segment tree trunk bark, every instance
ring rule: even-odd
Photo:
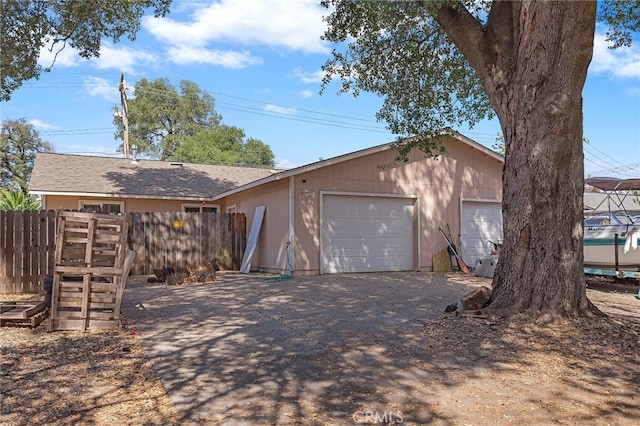
[[[483,54],[484,64],[474,64],[499,118],[505,140],[505,163],[503,177],[503,208],[504,242],[493,283],[493,293],[487,311],[504,316],[525,312],[560,317],[593,315],[599,311],[587,300],[583,269],[583,204],[582,91],[593,49],[596,2],[546,2],[524,1],[502,4],[501,13],[509,6],[511,13],[502,13],[499,20],[493,21],[489,18],[485,33],[489,41],[480,47],[492,47],[493,54]],[[503,37],[505,30],[512,35],[508,38]],[[491,34],[500,34],[500,38],[491,38]]]

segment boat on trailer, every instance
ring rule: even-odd
[[[640,178],[626,179],[600,177],[586,179],[585,183],[595,188],[604,196],[600,203],[589,212],[585,213],[584,224],[584,264],[585,272],[590,274],[640,278],[640,247],[638,247],[640,238],[640,204],[635,204],[633,209],[628,208],[640,190]]]

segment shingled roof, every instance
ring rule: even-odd
[[[33,194],[82,195],[94,195],[143,198],[208,200],[217,195],[235,188],[271,175],[278,172],[270,169],[156,161],[143,159],[135,161],[129,159],[49,153],[39,153],[36,158],[29,185],[29,192]]]

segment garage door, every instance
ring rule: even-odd
[[[463,201],[461,215],[461,253],[464,260],[469,266],[475,266],[477,259],[490,255],[491,249],[488,245],[487,241],[497,242],[503,240],[503,230],[502,221],[501,204],[494,202],[468,201]]]
[[[321,257],[321,273],[327,273],[413,270],[413,221],[414,199],[370,196],[333,195],[323,194],[321,237],[322,242]]]

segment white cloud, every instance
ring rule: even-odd
[[[124,73],[133,74],[136,65],[143,64],[154,64],[157,60],[156,56],[141,50],[134,49],[127,47],[114,47],[109,43],[103,43],[100,50],[100,57],[91,60],[94,67],[98,69],[115,69]]]
[[[274,112],[274,113],[290,115],[294,115],[297,113],[297,109],[293,108],[288,108],[271,104],[269,104],[264,107],[264,111]]]
[[[252,56],[249,52],[223,51],[213,50],[209,50],[205,48],[193,47],[179,47],[170,47],[167,51],[170,61],[174,63],[182,65],[195,63],[200,64],[220,65],[226,68],[238,69],[253,65],[263,63],[261,58]]]
[[[304,83],[321,83],[324,75],[324,72],[321,70],[311,72],[307,72],[303,71],[300,67],[293,69],[293,77],[298,79]]]
[[[88,60],[93,67],[99,69],[115,69],[121,72],[133,74],[136,65],[144,64],[149,65],[157,62],[156,56],[141,50],[133,49],[129,47],[114,47],[110,42],[103,42],[100,49],[100,56]],[[88,61],[79,56],[76,50],[68,46],[58,52],[61,46],[60,44],[51,51],[48,46],[41,48],[38,62],[40,66],[47,67],[54,66],[54,68],[65,67],[72,67],[80,65],[84,61]]]
[[[38,60],[38,64],[45,68],[53,66],[58,67],[72,67],[78,65],[82,58],[78,55],[76,50],[68,46],[68,45],[61,50],[60,50],[64,45],[58,44],[51,49],[51,45],[47,44],[40,49],[40,54]]]
[[[304,90],[300,92],[299,91],[299,96],[303,98],[309,98],[313,96],[314,94],[315,93],[309,90]]]
[[[329,46],[320,39],[326,26],[321,17],[328,11],[321,7],[316,0],[297,0],[293,1],[271,0],[252,1],[240,0],[221,0],[207,6],[197,8],[191,16],[189,21],[180,21],[170,18],[156,18],[148,17],[143,19],[143,26],[156,38],[170,47],[173,54],[186,47],[203,51],[211,43],[230,45],[238,45],[246,48],[260,46],[309,53],[329,53]],[[256,64],[254,62],[246,62],[244,66]]]
[[[594,41],[594,49],[593,58],[589,70],[597,74],[610,74],[617,77],[626,78],[640,79],[640,49],[636,44],[629,47],[623,47],[613,50],[607,47],[611,44],[606,41],[604,34],[596,34]]]
[[[283,159],[281,160],[277,160],[276,164],[276,168],[281,169],[290,169],[295,168],[301,166],[298,164],[296,164],[287,159]]]
[[[119,83],[114,83],[106,79],[91,76],[84,78],[84,92],[92,96],[96,96],[101,97],[115,103],[119,101]]]
[[[38,119],[32,119],[28,121],[31,125],[32,125],[37,128],[48,130],[53,130],[58,129],[58,127],[42,121]]]

